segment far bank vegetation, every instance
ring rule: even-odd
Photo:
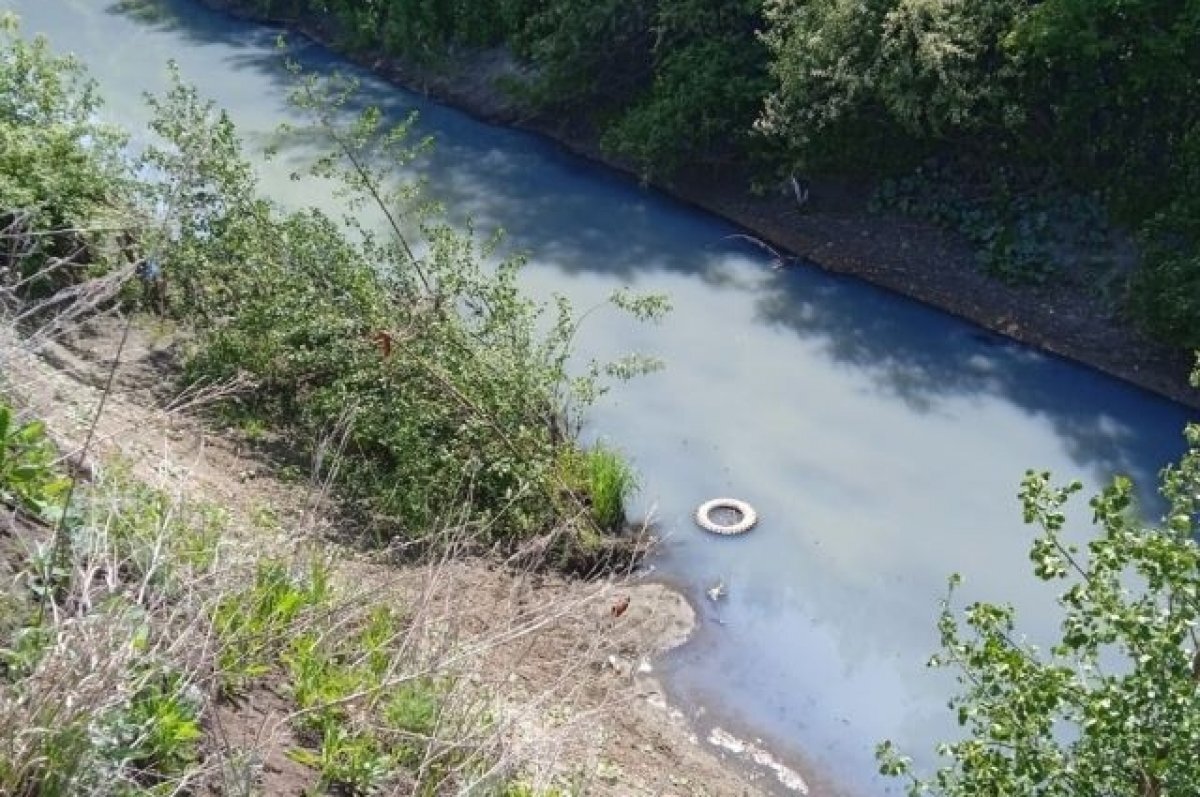
[[[1159,339],[1188,350],[1200,347],[1200,87],[1200,8],[1177,0],[753,0],[531,0],[354,2],[350,0],[235,0],[225,4],[279,20],[300,20],[332,30],[342,47],[435,63],[465,49],[506,45],[523,64],[531,79],[498,87],[523,99],[531,109],[570,124],[594,127],[606,149],[660,180],[685,171],[716,168],[766,186],[786,185],[789,175],[839,175],[875,187],[874,207],[929,219],[964,234],[977,248],[981,267],[1002,281],[1086,291]],[[1140,255],[1133,266],[1113,252],[1122,230],[1135,239]]]

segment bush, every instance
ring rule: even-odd
[[[985,271],[1007,283],[1040,285],[1055,281],[1065,282],[1071,265],[1082,264],[1085,278],[1079,286],[1102,293],[1111,275],[1102,268],[1112,234],[1103,204],[1097,195],[1080,195],[1046,174],[1026,174],[1006,166],[988,165],[971,169],[968,161],[948,162],[931,159],[907,176],[883,180],[870,202],[873,210],[890,210],[930,221],[963,234],[975,247],[977,259]]]
[[[612,152],[630,157],[645,177],[670,177],[687,165],[702,161],[731,161],[748,147],[752,124],[767,86],[760,44],[735,22],[730,28],[690,37],[687,43],[662,48],[657,55],[653,84],[639,95],[606,129],[601,143]]]
[[[368,109],[345,129],[330,121],[353,87],[299,78],[295,102],[307,111],[334,148],[312,166],[314,175],[343,181],[354,217],[343,226],[315,210],[283,214],[253,197],[253,184],[229,120],[179,82],[156,106],[155,128],[168,143],[147,153],[176,196],[178,236],[165,244],[167,269],[188,298],[182,309],[194,320],[198,337],[187,366],[194,381],[252,377],[258,387],[246,407],[289,427],[314,446],[332,435],[342,453],[335,467],[346,496],[362,500],[386,536],[417,541],[451,512],[485,544],[548,532],[559,522],[558,488],[551,479],[560,451],[573,448],[568,412],[581,410],[599,391],[599,366],[578,379],[566,370],[577,323],[565,301],[558,301],[545,334],[547,310],[522,295],[517,282],[523,260],[490,261],[492,247],[423,213],[415,185],[388,189],[391,163],[413,161],[421,147],[407,143],[408,123],[386,131],[376,110]],[[361,220],[369,209],[391,222],[384,236]],[[661,308],[653,302],[623,302],[637,314],[652,315]]]
[[[1135,320],[1157,337],[1190,350],[1200,350],[1200,124],[1196,124],[1179,146],[1180,156],[1175,163],[1172,183],[1180,188],[1179,195],[1164,209],[1142,226],[1141,239],[1144,251],[1143,263],[1132,284],[1130,306]]]
[[[44,518],[57,518],[64,508],[63,503],[69,483],[53,466],[57,456],[45,433],[45,425],[38,421],[20,422],[11,406],[0,401],[0,501],[6,504],[19,506]]]
[[[1136,321],[1149,332],[1160,339],[1190,350],[1200,350],[1200,232],[1196,223],[1198,208],[1189,208],[1187,200],[1179,200],[1142,227],[1144,259],[1132,282],[1130,308]]]
[[[877,748],[882,773],[906,779],[906,794],[951,797],[986,795],[1149,795],[1191,794],[1200,780],[1200,698],[1196,689],[1200,662],[1194,630],[1200,619],[1200,549],[1196,541],[1197,510],[1200,506],[1200,426],[1185,429],[1188,450],[1178,463],[1161,472],[1161,489],[1168,511],[1157,525],[1140,522],[1131,480],[1118,476],[1090,501],[1092,528],[1081,543],[1069,530],[1067,504],[1083,485],[1054,486],[1049,473],[1027,472],[1020,491],[1024,520],[1037,530],[1028,555],[1035,578],[1058,587],[1059,633],[1046,646],[1029,643],[1012,606],[975,601],[959,611],[950,601],[961,580],[953,576],[937,622],[941,646],[928,665],[953,670],[962,691],[948,702],[962,729],[953,740],[937,746],[942,766],[928,778],[919,776],[890,741]]]
[[[0,12],[0,232],[5,238],[0,257],[0,286],[16,288],[24,295],[45,296],[61,285],[80,281],[95,254],[95,236],[84,233],[101,213],[114,213],[127,188],[120,156],[124,135],[94,120],[100,102],[82,67],[73,58],[54,55],[45,39],[22,40],[13,14]]]
[[[1049,218],[1057,213],[1057,191],[1042,191],[1045,176],[1053,177],[1069,195],[1097,195],[1114,218],[1144,229],[1145,267],[1133,277],[1131,307],[1140,324],[1170,344],[1196,346],[1196,234],[1189,220],[1195,217],[1196,178],[1189,176],[1192,130],[1200,113],[1200,48],[1194,45],[1200,17],[1194,4],[1155,0],[1075,0],[962,2],[958,0],[767,0],[765,37],[775,84],[758,125],[788,149],[789,157],[804,167],[901,172],[911,167],[915,156],[936,153],[944,162],[963,158],[999,175],[1008,172],[1037,176],[1015,195],[995,186],[984,200],[943,196],[897,200],[915,206],[918,213],[963,230],[978,245],[988,268],[1006,278],[1039,281],[1050,273],[1045,256],[1073,234]],[[966,190],[1001,180],[967,180]]]
[[[1019,97],[1029,124],[1026,153],[1040,159],[1052,158],[1083,184],[1103,187],[1125,216],[1136,222],[1153,214],[1183,193],[1176,168],[1187,131],[1200,114],[1200,47],[1196,47],[1195,32],[1200,24],[1200,12],[1194,4],[1163,0],[1052,0],[1031,4],[1008,35],[1008,47],[1021,72]]]

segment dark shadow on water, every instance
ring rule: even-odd
[[[207,9],[190,0],[118,0],[108,4],[104,10],[108,14],[126,17],[139,24],[159,32],[179,36],[189,45],[200,46],[218,44],[227,47],[260,47],[273,41],[275,33],[265,26],[257,26],[241,23],[229,15]]]
[[[522,251],[568,275],[601,273],[626,282],[661,271],[696,276],[725,291],[753,291],[759,320],[819,343],[832,362],[867,373],[877,389],[919,413],[941,412],[950,398],[1008,401],[1031,416],[1045,418],[1078,464],[1099,473],[1124,472],[1149,488],[1158,469],[1183,451],[1180,430],[1190,414],[1182,407],[1053,356],[1041,354],[932,309],[852,279],[832,276],[801,264],[749,285],[727,279],[726,261],[731,257],[769,268],[772,258],[750,243],[728,238],[740,231],[728,223],[673,202],[613,171],[595,166],[534,135],[484,124],[370,76],[321,47],[294,36],[291,54],[312,72],[339,70],[362,79],[355,110],[373,104],[397,122],[418,111],[417,135],[435,134],[435,150],[417,166],[456,223],[470,218],[483,235],[503,227],[509,250]],[[134,10],[113,5],[109,10],[184,39],[188,45],[233,47],[229,68],[267,78],[282,97],[293,84],[274,45],[278,30],[244,23],[184,0],[146,0]],[[276,142],[287,165],[300,168],[318,147],[318,139],[302,130]],[[261,132],[248,141],[265,145]]]
[[[852,280],[807,270],[781,275],[758,303],[760,319],[821,341],[832,360],[868,372],[879,389],[919,413],[939,412],[944,399],[957,396],[1002,399],[1051,423],[1074,461],[1103,473],[1124,473],[1137,478],[1143,487],[1152,487],[1157,470],[1183,452],[1182,429],[1190,416],[1186,408],[1082,366],[1027,347],[914,302],[900,301],[893,295]]]

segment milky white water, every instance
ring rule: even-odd
[[[669,294],[676,309],[661,327],[640,327],[614,311],[593,314],[580,340],[585,354],[604,357],[637,349],[663,358],[667,370],[616,389],[591,414],[587,432],[628,453],[643,477],[638,507],[653,511],[669,541],[654,567],[686,588],[700,606],[702,624],[695,640],[664,663],[670,689],[704,724],[714,718],[746,736],[763,738],[801,771],[859,793],[880,793],[889,787],[872,775],[874,742],[889,736],[918,754],[953,730],[944,702],[953,683],[923,668],[935,646],[934,617],[950,571],[964,573],[967,596],[1016,602],[1035,637],[1053,629],[1046,591],[1029,576],[1015,489],[1026,467],[1047,468],[1095,486],[1113,472],[1127,473],[1149,487],[1158,468],[1179,454],[1186,410],[1092,371],[1006,342],[947,315],[859,283],[802,267],[776,272],[755,248],[727,239],[737,229],[567,154],[537,137],[483,124],[366,77],[364,98],[399,118],[418,108],[420,132],[436,136],[436,150],[420,168],[457,219],[473,216],[479,229],[505,228],[509,247],[531,255],[526,285],[541,296],[560,291],[587,308],[620,286]],[[108,101],[106,115],[134,130],[147,118],[140,93],[164,88],[167,59],[233,115],[254,158],[289,113],[273,31],[210,13],[184,0],[163,0],[158,19],[138,21],[106,0],[0,0],[23,17],[26,32],[42,32],[86,61]],[[703,534],[689,520],[698,502],[726,493],[752,502],[763,518],[754,533],[731,540]],[[311,153],[302,140],[291,140],[278,161],[260,165],[264,189],[283,204],[333,204],[320,184],[290,181],[287,174]],[[300,52],[313,69],[349,68],[335,57],[311,45]],[[714,605],[703,591],[722,580],[728,597]]]

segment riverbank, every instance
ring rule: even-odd
[[[424,623],[420,638],[455,663],[464,688],[490,706],[506,760],[517,761],[533,783],[574,783],[597,795],[739,795],[746,797],[804,792],[801,777],[755,746],[722,737],[723,747],[700,743],[685,715],[669,703],[654,666],[655,659],[690,639],[698,616],[681,592],[664,583],[622,578],[589,581],[499,565],[485,556],[405,565],[338,544],[347,522],[321,484],[286,476],[274,452],[287,444],[212,426],[202,417],[176,407],[169,387],[181,340],[169,327],[153,322],[132,325],[126,338],[122,323],[110,318],[86,324],[34,354],[0,335],[0,354],[9,398],[43,422],[61,453],[73,456],[90,436],[92,472],[124,466],[130,483],[150,485],[178,499],[219,508],[227,533],[220,541],[224,569],[232,571],[242,555],[266,556],[283,562],[313,554],[330,563],[347,605],[364,612],[376,606],[405,607]],[[263,762],[260,785],[264,794],[294,794],[314,787],[318,774],[293,756],[302,743],[292,728],[291,689],[279,673],[239,701],[216,701],[212,719],[228,748],[247,750]],[[101,414],[97,414],[117,347],[122,357]],[[6,572],[8,551],[0,544],[0,572]]]
[[[1194,359],[1187,353],[1157,344],[1136,330],[1086,285],[1066,280],[1038,288],[1008,286],[985,275],[975,266],[975,253],[965,240],[938,227],[903,217],[871,213],[866,209],[871,186],[851,181],[815,180],[810,188],[810,201],[800,208],[786,190],[758,197],[749,190],[749,175],[735,168],[687,173],[669,182],[655,182],[653,188],[734,222],[775,249],[831,272],[852,276],[949,312],[1011,339],[1084,364],[1194,408],[1200,408],[1200,392],[1188,383]],[[522,76],[520,66],[501,50],[452,54],[434,69],[373,53],[340,51],[345,57],[396,84],[462,110],[486,122],[519,128],[546,136],[573,153],[635,177],[632,166],[601,151],[595,131],[559,119],[530,113],[500,87]],[[199,0],[203,5],[243,18],[283,26],[335,50],[336,33],[316,20],[268,19],[244,12],[236,0]]]

